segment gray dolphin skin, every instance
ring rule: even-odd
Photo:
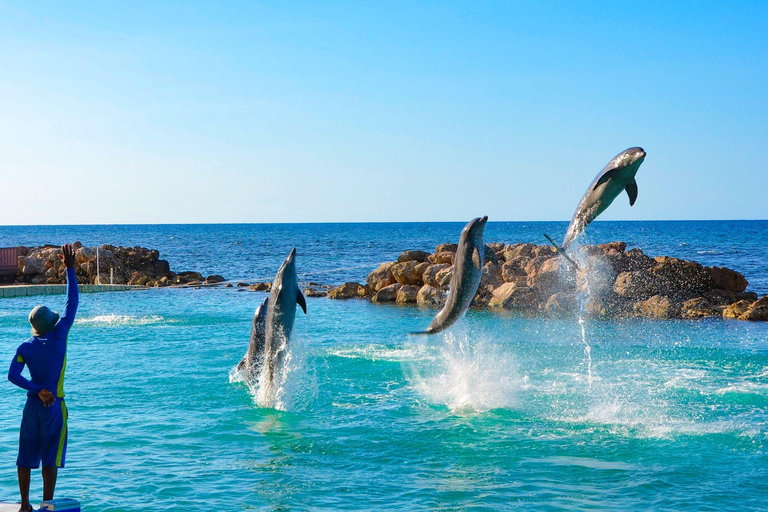
[[[238,370],[244,371],[247,381],[252,382],[256,377],[260,367],[265,348],[265,334],[266,320],[269,298],[268,296],[256,310],[252,322],[252,328],[248,348],[246,354],[238,366]]]
[[[634,205],[638,192],[638,188],[635,179],[636,172],[646,156],[646,152],[641,147],[633,147],[624,151],[612,159],[596,177],[585,193],[577,208],[567,231],[562,245],[559,249],[565,251],[572,242],[585,228],[590,223],[606,209],[620,193],[626,190],[629,197],[630,206]]]
[[[485,243],[483,239],[484,229],[489,217],[486,216],[472,220],[463,228],[456,253],[450,285],[449,297],[444,307],[433,319],[426,331],[411,334],[433,334],[438,333],[448,328],[460,318],[469,307],[476,294],[481,279],[484,262]]]
[[[299,288],[296,267],[296,249],[294,248],[281,266],[273,282],[267,308],[265,329],[264,367],[260,376],[266,385],[271,385],[276,370],[282,363],[293,328],[296,314],[296,305],[299,304],[306,315],[307,309],[305,298]]]

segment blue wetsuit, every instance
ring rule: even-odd
[[[43,336],[33,336],[19,346],[9,369],[8,378],[14,384],[28,391],[20,431],[19,455],[17,459],[17,466],[25,468],[38,468],[41,460],[44,466],[64,467],[67,443],[67,410],[64,400],[64,378],[66,367],[67,336],[75,317],[79,299],[77,282],[74,268],[67,268],[67,299],[62,315],[51,332]],[[46,389],[55,395],[55,401],[52,406],[45,407],[38,394],[42,389]],[[31,380],[27,380],[21,373],[25,365],[29,368]]]

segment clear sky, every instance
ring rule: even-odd
[[[602,219],[767,219],[768,211],[768,2],[585,2],[581,4],[538,2],[226,2],[0,2],[0,224],[391,221],[463,221],[486,213],[493,220],[568,220],[591,179],[613,156],[628,147],[641,146],[649,153],[637,176],[640,197],[631,209],[625,196],[619,197]]]

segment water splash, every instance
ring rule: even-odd
[[[119,326],[141,326],[164,323],[167,320],[163,317],[158,315],[150,315],[138,316],[128,315],[109,314],[105,315],[98,315],[93,317],[79,318],[75,319],[75,324],[80,325],[104,326],[108,327]]]
[[[423,360],[430,363],[427,367],[418,367],[412,363],[406,364],[406,372],[414,388],[432,402],[445,405],[452,411],[458,413],[477,413],[502,408],[516,408],[519,404],[519,393],[527,384],[527,377],[520,377],[516,362],[508,352],[504,352],[497,344],[487,342],[483,339],[472,339],[466,334],[446,333],[438,346],[431,348],[438,353],[433,360]]]
[[[284,354],[282,361],[276,368],[272,380],[267,379],[267,365],[263,364],[255,379],[249,381],[244,370],[240,370],[237,365],[229,371],[229,381],[233,383],[243,383],[247,386],[255,404],[261,407],[287,411],[308,410],[316,399],[318,392],[316,372],[314,366],[310,364],[308,347],[301,336],[291,340],[290,344],[282,343],[281,348]]]

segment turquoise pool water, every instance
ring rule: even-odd
[[[230,381],[233,368],[245,352],[252,312],[264,295],[232,289],[164,290],[84,295],[79,318],[71,334],[67,385],[71,433],[67,468],[61,472],[58,495],[80,498],[88,511],[203,510],[586,510],[753,510],[765,508],[768,485],[768,325],[729,321],[587,321],[583,328],[573,319],[530,318],[471,312],[449,335],[413,339],[404,333],[427,325],[433,312],[411,308],[372,305],[365,302],[308,299],[309,314],[297,317],[290,371],[279,404],[283,410],[259,407],[245,384]],[[6,382],[0,393],[0,491],[7,498],[16,496],[14,462],[23,393]],[[0,353],[10,356],[28,332],[25,314],[40,298],[0,300]],[[54,306],[64,297],[48,297],[46,301]]]

